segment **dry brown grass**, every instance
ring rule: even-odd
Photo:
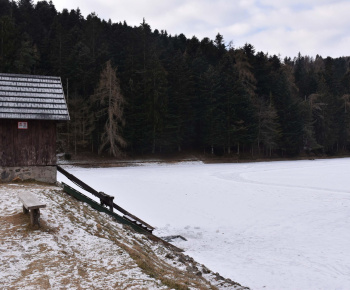
[[[37,229],[30,226],[29,216],[22,214],[21,203],[13,209],[8,205],[8,214],[0,214],[0,246],[5,245],[8,250],[4,256],[4,267],[15,267],[19,256],[10,254],[21,252],[21,258],[26,264],[20,268],[20,274],[11,278],[11,283],[7,285],[6,289],[18,289],[25,285],[37,289],[64,288],[86,289],[90,285],[106,289],[146,289],[150,287],[166,289],[218,289],[205,278],[199,270],[200,265],[190,258],[136,233],[127,227],[123,227],[110,217],[100,213],[80,202],[70,197],[57,188],[41,184],[31,184],[27,183],[18,188],[34,190],[43,199],[48,203],[48,207],[42,211],[41,227]],[[98,244],[92,250],[95,255],[89,256],[84,247],[86,237]],[[225,280],[220,278],[219,284],[225,285],[227,289],[240,289],[239,284]],[[0,188],[0,194],[6,194],[10,196],[9,192],[15,192],[16,188],[8,185]],[[108,248],[100,245],[108,243]],[[53,275],[56,285],[51,281]],[[82,236],[80,240],[78,233]]]

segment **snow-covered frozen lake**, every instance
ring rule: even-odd
[[[155,164],[147,166],[91,169],[72,167],[66,169],[96,189],[115,196],[115,202],[129,211],[157,228],[155,234],[159,236],[182,235],[187,241],[177,240],[173,244],[182,248],[196,260],[224,276],[253,289],[350,289],[350,158],[344,159],[227,164],[182,163],[173,165]],[[63,175],[58,174],[58,180],[71,184]]]

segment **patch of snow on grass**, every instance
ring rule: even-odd
[[[58,189],[56,195],[39,187],[15,186],[0,186],[0,204],[2,209],[0,223],[1,236],[0,241],[0,280],[1,288],[42,289],[54,288],[59,289],[63,288],[70,289],[87,289],[92,287],[100,289],[126,288],[131,289],[138,289],[142,288],[157,289],[166,288],[157,281],[144,274],[125,250],[108,239],[96,236],[98,224],[89,218],[90,213],[84,211],[85,205],[81,204],[78,212],[67,200]],[[41,210],[41,229],[32,229],[29,223],[29,217],[22,213],[22,206],[16,195],[17,191],[30,191],[47,204],[47,208]],[[88,219],[84,220],[84,214]]]

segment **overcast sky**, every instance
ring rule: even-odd
[[[239,47],[247,43],[251,44],[259,51],[267,52],[271,55],[279,53],[282,58],[286,56],[295,57],[300,51],[302,55],[316,56],[318,54],[324,57],[331,56],[331,57],[350,56],[350,0],[344,0],[52,0],[56,8],[59,12],[64,8],[69,10],[79,8],[84,17],[94,11],[101,18],[106,20],[110,19],[114,22],[126,21],[129,26],[138,26],[144,17],[152,29],[165,30],[172,35],[183,33],[188,39],[195,35],[200,40],[206,37],[214,39],[218,32],[223,35],[226,43],[232,42],[234,47]]]

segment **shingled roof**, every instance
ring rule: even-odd
[[[26,119],[49,120],[69,120],[69,113],[65,99],[60,77],[12,74],[4,74],[0,73],[0,119]]]

